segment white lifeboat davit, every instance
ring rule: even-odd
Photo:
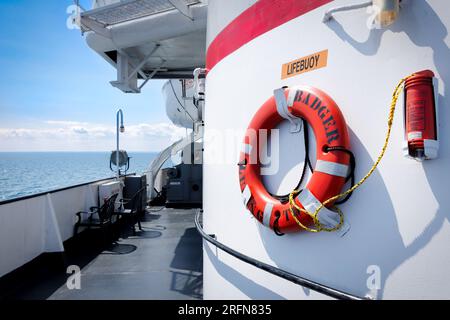
[[[95,2],[94,9],[80,13],[81,30],[86,33],[86,41],[89,46],[117,69],[117,80],[110,83],[125,92],[138,93],[149,79],[179,79],[192,78],[192,73],[195,68],[205,66],[207,1],[195,0],[129,0],[123,1],[108,0]],[[138,80],[142,80],[142,84],[138,85]]]

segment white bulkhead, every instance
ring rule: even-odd
[[[321,3],[314,8],[248,41],[242,40],[256,28],[274,21],[264,21],[268,10],[279,10],[280,16],[290,12],[280,4],[290,1],[269,1],[210,0],[208,8],[207,62],[215,61],[207,76],[206,87],[204,154],[204,228],[207,233],[216,235],[219,241],[247,255],[317,282],[363,297],[367,295],[374,299],[405,298],[423,299],[434,298],[450,298],[450,249],[450,199],[448,195],[448,182],[450,178],[450,133],[447,125],[450,88],[450,13],[445,1],[402,1],[397,21],[385,28],[371,28],[374,16],[366,8],[335,13],[330,22],[322,22],[325,11],[349,3],[345,0],[327,1],[304,1]],[[245,130],[260,106],[272,95],[274,90],[283,86],[308,85],[322,89],[335,100],[344,115],[350,132],[351,146],[357,160],[356,179],[362,178],[376,159],[384,141],[392,92],[399,80],[405,76],[424,69],[431,69],[439,80],[440,129],[441,143],[439,158],[420,163],[403,156],[403,109],[400,101],[396,110],[392,135],[386,155],[372,177],[341,207],[351,228],[344,238],[332,233],[315,234],[300,232],[279,237],[255,220],[243,205],[237,165],[239,151]],[[248,265],[206,243],[204,247],[204,299],[298,299],[327,298]],[[304,157],[303,135],[290,133],[288,123],[280,125],[279,167],[275,174],[264,178],[266,186],[270,191],[282,194],[292,191],[300,175]],[[281,78],[282,64],[328,49],[328,59],[325,67],[283,79]],[[267,3],[253,18],[255,27],[242,28],[237,35],[226,27],[258,4]],[[211,46],[216,37],[221,37],[220,50]],[[217,59],[230,45],[236,47],[226,55]],[[312,140],[311,157],[316,153]]]

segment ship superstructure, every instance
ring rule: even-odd
[[[163,89],[168,117],[177,125],[189,129],[186,137],[163,150],[150,165],[146,177],[149,211],[154,205],[199,207],[195,214],[187,214],[186,234],[198,228],[203,238],[203,268],[190,271],[204,299],[317,299],[338,298],[363,299],[445,299],[450,297],[448,270],[450,258],[446,245],[450,239],[450,205],[445,184],[450,178],[446,109],[449,104],[450,15],[443,1],[381,0],[368,1],[326,0],[208,0],[106,0],[94,1],[93,8],[80,13],[78,20],[88,45],[117,70],[117,77],[110,84],[128,94],[138,94],[153,79],[168,79]],[[65,242],[73,238],[74,212],[93,205],[98,197],[98,182],[56,193],[0,204],[0,217],[11,211],[18,212],[1,226],[8,231],[0,233],[0,254],[9,258],[0,260],[0,275],[6,275],[43,253],[65,251]],[[362,180],[346,203],[326,202],[331,197],[329,180],[343,185],[341,192]],[[163,165],[177,153],[181,161],[168,168]],[[256,154],[258,168],[251,167],[251,156]],[[265,130],[265,143],[261,143],[260,130]],[[301,112],[301,108],[309,108],[315,112]],[[316,189],[308,188],[313,178]],[[248,130],[257,128],[254,137]],[[171,210],[166,217],[177,216]],[[335,151],[346,155],[332,156]]]

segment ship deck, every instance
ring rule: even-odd
[[[122,229],[122,235],[116,243],[106,249],[97,244],[99,239],[94,235],[94,231],[86,232],[92,234],[83,236],[76,244],[69,244],[70,249],[64,254],[64,268],[51,268],[41,267],[40,271],[24,272],[25,277],[19,275],[21,284],[14,285],[14,291],[2,297],[8,299],[92,300],[106,299],[201,299],[203,286],[202,279],[202,239],[195,229],[194,218],[196,210],[190,209],[151,208],[147,210],[142,225],[143,231],[137,230],[136,235],[131,232],[131,228]],[[80,289],[69,289],[66,283],[70,275],[65,272],[68,265],[76,265],[81,268]]]

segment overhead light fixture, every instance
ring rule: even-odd
[[[326,23],[332,19],[335,13],[359,9],[365,8],[369,8],[371,10],[367,12],[375,14],[371,17],[369,29],[373,26],[379,28],[383,28],[388,26],[394,23],[398,17],[399,13],[400,5],[401,0],[372,0],[368,1],[336,7],[331,8],[326,11],[323,17],[323,22]]]
[[[376,11],[375,22],[379,27],[386,27],[394,23],[398,17],[399,13],[399,0],[373,0],[373,9]]]

